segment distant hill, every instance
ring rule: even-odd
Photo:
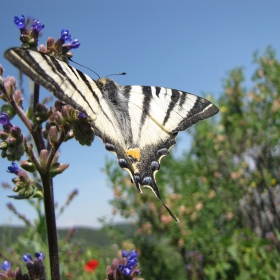
[[[83,227],[77,227],[77,231],[74,238],[78,242],[84,245],[88,245],[96,247],[100,247],[107,246],[114,243],[118,241],[129,239],[133,237],[136,228],[130,224],[116,224],[113,228],[123,233],[120,237],[114,235],[113,240],[108,231],[101,229],[95,229]],[[10,242],[15,242],[20,235],[24,234],[25,230],[25,227],[7,226],[0,226],[0,242],[4,239]],[[64,239],[67,235],[69,228],[58,229],[58,239]]]

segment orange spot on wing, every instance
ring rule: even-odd
[[[140,149],[138,148],[132,148],[134,149],[130,149],[127,151],[126,152],[127,155],[132,157],[138,161],[140,160]]]

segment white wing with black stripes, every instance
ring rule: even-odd
[[[140,193],[142,186],[150,187],[158,199],[162,200],[156,183],[155,176],[160,167],[160,159],[166,155],[174,144],[178,132],[186,129],[197,122],[212,116],[218,112],[218,108],[207,100],[183,91],[153,86],[120,86],[110,79],[103,78],[96,81],[73,67],[50,56],[35,51],[18,48],[6,50],[5,56],[8,60],[35,82],[41,85],[53,93],[56,97],[92,118],[95,134],[102,139],[106,149],[117,155],[119,166],[128,171],[134,184]],[[163,203],[166,208],[175,220],[178,220],[168,207]]]

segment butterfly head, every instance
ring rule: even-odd
[[[110,79],[106,77],[102,78],[101,78],[97,80],[97,83],[96,81],[98,88],[103,92],[107,92],[105,91],[111,92],[116,90],[119,86],[118,84],[111,79]]]

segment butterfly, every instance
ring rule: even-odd
[[[92,119],[92,125],[95,133],[103,142],[107,150],[116,154],[119,166],[128,172],[138,192],[142,192],[141,187],[149,187],[175,220],[179,220],[163,202],[155,179],[156,172],[160,169],[161,158],[167,155],[172,147],[176,142],[176,137],[179,131],[183,131],[199,121],[210,117],[218,113],[218,108],[209,101],[205,99],[183,91],[155,86],[140,86],[136,85],[120,86],[110,78],[102,78],[95,80],[77,69],[51,56],[30,49],[12,48],[6,51],[4,55],[11,63],[35,82],[44,87],[52,93],[59,99],[85,114]]]

